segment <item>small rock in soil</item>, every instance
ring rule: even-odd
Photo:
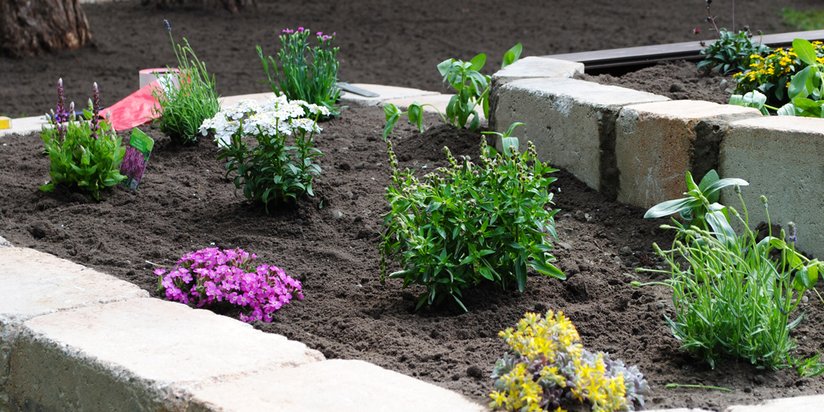
[[[343,218],[344,215],[343,212],[338,209],[332,209],[331,212],[332,217],[339,220],[339,219]]]
[[[632,250],[629,246],[625,246],[621,248],[620,249],[620,253],[623,255],[632,255]]]
[[[474,365],[469,367],[468,367],[466,372],[467,376],[471,377],[475,379],[480,379],[484,378],[484,375],[482,370],[478,367]]]

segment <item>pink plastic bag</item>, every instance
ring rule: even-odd
[[[134,127],[145,124],[159,117],[159,106],[157,100],[152,93],[156,90],[162,94],[162,89],[159,81],[153,81],[115,104],[101,111],[100,115],[108,119],[110,123],[116,131],[128,130]]]

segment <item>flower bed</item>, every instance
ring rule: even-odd
[[[387,210],[384,194],[390,175],[382,133],[383,113],[375,108],[345,110],[342,117],[323,124],[324,130],[315,142],[325,155],[320,161],[324,171],[314,182],[316,197],[301,199],[294,208],[272,207],[268,216],[261,207],[250,207],[224,176],[224,164],[216,159],[217,148],[206,140],[194,147],[178,147],[154,128],[146,129],[158,142],[138,192],[117,189],[105,195],[99,204],[61,190],[48,194],[36,190],[49,173],[37,135],[4,137],[0,149],[0,176],[1,234],[16,245],[40,249],[127,279],[156,294],[157,279],[152,272],[158,266],[171,268],[182,254],[205,247],[240,248],[257,253],[261,262],[274,264],[301,282],[305,300],[292,302],[273,314],[273,323],[255,323],[256,327],[304,342],[331,358],[360,358],[455,390],[487,403],[493,365],[507,348],[496,333],[517,323],[526,311],[562,310],[575,324],[587,349],[603,351],[641,369],[652,387],[647,408],[690,406],[719,409],[731,403],[747,403],[766,398],[824,392],[824,378],[801,378],[792,369],[769,373],[730,359],[715,371],[677,350],[678,345],[661,317],[671,309],[670,296],[665,288],[632,288],[630,281],[662,280],[654,275],[633,273],[636,267],[656,265],[650,244],[669,244],[669,235],[656,228],[661,222],[643,221],[643,210],[617,204],[592,191],[566,173],[558,172],[554,200],[561,211],[556,215],[559,240],[553,252],[568,281],[532,276],[524,295],[487,288],[465,293],[462,300],[470,312],[431,310],[415,313],[416,297],[424,288],[400,289],[400,281],[379,282],[380,264],[379,247],[382,216]],[[393,134],[400,164],[426,172],[445,163],[439,148],[448,144],[454,154],[478,154],[478,134],[438,126],[422,136],[400,123]],[[803,356],[818,351],[824,334],[817,325],[824,317],[819,301],[801,305],[808,317],[795,332]],[[667,383],[717,385],[732,389],[731,393],[693,389],[665,389]]]

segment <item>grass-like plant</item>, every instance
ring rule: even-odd
[[[325,107],[298,101],[288,101],[285,96],[274,96],[271,100],[264,102],[244,101],[225,109],[203,123],[200,130],[204,134],[213,133],[220,148],[218,158],[226,160],[227,176],[232,175],[235,186],[240,189],[248,200],[262,204],[268,209],[269,205],[294,201],[305,194],[313,196],[313,179],[322,171],[316,160],[323,154],[314,145],[314,136],[322,130],[317,124],[318,117],[330,115]]]
[[[731,207],[717,207],[704,200],[702,207],[706,212],[701,224],[685,225],[675,221],[673,225],[662,226],[676,232],[676,238],[671,249],[664,250],[654,244],[655,251],[669,264],[667,270],[643,270],[670,274],[670,279],[662,283],[672,289],[675,315],[667,320],[675,337],[681,341],[683,348],[704,359],[713,367],[725,356],[743,358],[756,365],[773,368],[801,364],[792,354],[795,343],[789,334],[803,317],[794,315],[805,291],[814,286],[823,267],[818,260],[810,260],[794,250],[794,232],[785,240],[783,234],[771,233],[760,239],[750,227],[746,206],[736,185],[736,190],[742,206],[742,213]],[[738,234],[729,222],[733,218],[743,230]],[[762,197],[762,201],[767,208],[766,198]]]
[[[491,76],[481,73],[486,63],[487,55],[481,52],[468,62],[453,58],[448,59],[438,64],[437,68],[443,79],[455,92],[447,105],[445,114],[436,109],[444,122],[459,128],[468,127],[472,130],[478,130],[481,125],[481,116],[489,119],[489,97],[491,90]],[[386,104],[384,108],[386,122],[383,134],[385,140],[390,135],[398,120],[403,116],[407,116],[409,122],[415,125],[419,131],[423,132],[423,108],[430,105],[415,102],[408,107],[407,111],[402,111],[394,104]],[[522,44],[518,43],[507,51],[502,58],[501,69],[517,61],[522,53]]]
[[[300,100],[325,107],[330,111],[330,115],[337,116],[339,111],[336,105],[340,95],[340,90],[337,86],[339,63],[337,56],[339,48],[332,45],[336,34],[329,35],[318,31],[315,35],[317,44],[310,46],[311,31],[299,26],[297,30],[283,29],[279,35],[280,47],[277,53],[277,58],[270,56],[265,56],[261,47],[257,45],[257,52],[260,59],[270,87],[276,94],[284,95],[291,100]]]
[[[824,29],[824,9],[800,10],[792,7],[782,9],[782,15],[784,22],[788,25],[803,31],[819,30]]]
[[[514,286],[523,292],[527,282],[527,271],[531,268],[543,275],[564,279],[563,273],[553,265],[551,238],[556,237],[554,216],[558,210],[551,208],[553,196],[549,189],[555,178],[550,176],[555,170],[540,161],[531,142],[526,151],[519,153],[514,143],[502,154],[487,146],[485,140],[481,138],[481,154],[478,165],[466,159],[458,162],[445,147],[449,165],[419,179],[410,170],[400,170],[391,142],[387,142],[392,176],[386,195],[391,210],[385,215],[381,251],[381,281],[385,281],[389,260],[396,259],[402,269],[387,276],[402,279],[404,286],[417,283],[427,289],[418,299],[417,307],[435,304],[448,298],[467,310],[461,301],[462,291],[484,282],[493,282],[503,288]],[[514,138],[503,141],[518,142]]]
[[[185,37],[180,45],[174,41],[169,22],[164,20],[176,58],[178,71],[161,80],[162,88],[154,93],[158,102],[160,117],[158,122],[161,130],[169,136],[174,141],[180,144],[192,144],[197,143],[199,135],[199,129],[203,121],[214,116],[220,109],[214,76],[208,73],[205,62],[201,61],[197,56]]]
[[[86,192],[99,201],[101,191],[121,183],[126,177],[120,173],[120,168],[125,152],[121,139],[106,120],[101,120],[98,113],[100,106],[99,90],[96,82],[93,87],[93,97],[89,102],[89,108],[83,112],[83,116],[78,118],[75,113],[74,102],[65,107],[63,83],[61,78],[57,84],[58,99],[57,108],[48,115],[50,126],[43,129],[40,135],[50,162],[49,172],[51,180],[39,189],[49,192],[54,190],[57,185]]]

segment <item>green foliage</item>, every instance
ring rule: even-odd
[[[780,108],[778,114],[783,115],[793,115],[807,117],[824,117],[824,59],[818,58],[815,46],[807,40],[796,38],[793,42],[793,47],[798,59],[808,66],[793,75],[790,81],[788,92],[791,103]]]
[[[749,67],[746,71],[732,75],[736,81],[736,94],[743,95],[753,91],[757,91],[767,96],[767,103],[775,107],[780,107],[792,101],[788,93],[792,77],[810,64],[811,58],[806,61],[801,60],[794,47],[790,48],[777,48],[765,56],[753,56]],[[814,50],[815,60],[820,63],[824,62],[824,43],[814,40],[811,44]],[[778,110],[777,108],[767,107],[771,110]]]
[[[747,186],[749,182],[736,178],[728,178],[720,179],[718,173],[714,170],[710,170],[702,179],[699,184],[695,183],[691,173],[687,171],[685,175],[686,185],[688,191],[684,193],[685,197],[662,202],[652,207],[645,213],[644,218],[653,219],[677,214],[689,224],[706,228],[704,219],[707,213],[713,211],[725,211],[725,207],[718,203],[721,189],[733,186]]]
[[[199,129],[203,121],[214,116],[220,109],[214,76],[209,74],[206,68],[206,64],[198,58],[187,39],[183,38],[183,44],[176,44],[169,29],[169,34],[177,61],[179,72],[171,75],[162,81],[162,90],[155,91],[155,96],[158,102],[160,115],[159,122],[160,129],[174,141],[180,144],[192,144],[197,143],[199,135]]]
[[[468,127],[472,130],[478,130],[481,125],[481,116],[489,119],[489,96],[491,89],[491,76],[480,73],[486,63],[487,57],[485,53],[480,53],[467,62],[453,58],[445,60],[436,66],[445,83],[449,84],[455,93],[447,105],[445,113],[439,113],[444,122],[459,128]],[[402,112],[394,104],[387,104],[384,108],[386,116],[386,123],[383,134],[387,138],[402,115],[407,115],[409,122],[415,125],[419,130],[423,132],[422,114],[424,105],[413,103],[406,112]],[[507,51],[502,58],[501,69],[517,61],[522,53],[522,44],[518,43]]]
[[[698,69],[707,71],[716,70],[723,74],[743,71],[750,67],[751,60],[753,55],[763,55],[769,53],[770,48],[759,43],[753,43],[751,39],[752,35],[749,31],[743,30],[735,33],[722,29],[719,32],[719,38],[708,46],[701,50],[700,54],[706,57],[697,64]]]
[[[120,173],[120,168],[125,152],[121,139],[106,120],[90,122],[96,112],[90,101],[89,109],[84,111],[83,118],[78,119],[73,113],[69,113],[67,121],[63,123],[57,123],[52,115],[50,119],[51,127],[44,128],[40,134],[50,161],[50,182],[39,188],[44,191],[52,191],[57,186],[63,186],[89,193],[94,200],[100,200],[100,191],[115,186],[122,182],[126,177]]]
[[[736,190],[742,205],[743,216],[734,208],[711,204],[705,196],[700,207],[705,212],[702,224],[663,226],[676,232],[677,236],[671,249],[665,251],[653,244],[655,251],[668,263],[668,271],[644,270],[667,273],[671,278],[663,283],[672,289],[675,315],[667,320],[675,337],[681,341],[682,348],[703,358],[714,368],[721,357],[728,356],[743,358],[756,365],[772,368],[777,368],[799,364],[798,369],[805,365],[809,374],[816,362],[800,362],[790,354],[796,346],[789,333],[801,320],[802,316],[792,317],[806,290],[813,288],[824,265],[816,260],[810,260],[794,250],[794,232],[786,242],[784,234],[770,234],[759,240],[756,233],[750,229],[746,207],[737,185]],[[728,217],[732,215],[743,229],[741,235],[735,232]],[[691,210],[697,210],[697,205],[692,204]],[[766,197],[762,201],[767,208]]]
[[[339,63],[337,56],[339,48],[331,46],[335,35],[325,35],[320,32],[316,34],[317,45],[313,46],[309,44],[310,31],[301,27],[295,31],[288,29],[283,30],[279,36],[280,48],[277,54],[277,58],[270,56],[264,56],[262,48],[257,45],[257,52],[260,59],[269,84],[274,93],[284,95],[290,100],[300,100],[313,104],[324,106],[336,117],[339,113],[339,109],[335,106],[340,96],[340,90],[337,86]]]
[[[268,212],[269,205],[292,202],[304,195],[314,196],[313,179],[322,172],[317,160],[323,153],[314,146],[314,136],[322,130],[317,124],[318,117],[330,114],[324,107],[315,105],[304,106],[305,102],[288,102],[284,96],[278,96],[274,101],[265,103],[256,107],[243,103],[219,113],[219,119],[230,119],[227,127],[218,125],[216,129],[229,130],[230,136],[218,135],[218,143],[221,148],[218,157],[226,162],[227,176],[234,174],[233,182],[237,188],[242,188],[244,196],[252,202],[262,203]],[[247,144],[246,138],[252,138],[255,144]]]
[[[553,196],[549,189],[555,178],[548,176],[556,170],[539,161],[532,145],[522,154],[514,146],[507,155],[496,153],[482,138],[480,164],[475,164],[466,159],[458,161],[445,149],[450,165],[418,179],[408,170],[400,170],[390,141],[388,142],[392,179],[386,195],[390,208],[384,219],[385,230],[382,239],[381,280],[385,281],[389,259],[396,259],[403,269],[388,276],[403,279],[404,286],[417,283],[427,289],[419,298],[417,307],[435,304],[450,296],[465,311],[460,292],[484,282],[493,282],[505,289],[514,284],[520,292],[526,288],[528,267],[544,275],[564,279],[563,273],[553,265],[551,238],[556,237],[554,217],[557,210],[551,209]]]
[[[804,10],[800,10],[793,8],[782,8],[782,15],[784,22],[788,25],[803,31],[819,30],[824,29],[824,9]]]

